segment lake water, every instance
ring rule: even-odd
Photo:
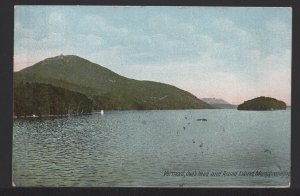
[[[153,186],[176,187],[227,186],[289,186],[291,123],[291,111],[241,111],[225,110],[175,110],[153,111],[118,111],[106,112],[103,116],[99,114],[63,117],[15,119],[13,127],[13,179],[16,186],[81,186],[85,187],[116,186]],[[208,121],[196,121],[203,117]]]

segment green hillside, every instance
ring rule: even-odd
[[[238,106],[237,110],[254,110],[258,111],[273,110],[285,110],[287,106],[286,105],[284,102],[270,97],[265,97],[261,96],[263,97],[259,97],[246,101]]]
[[[39,116],[46,115],[51,115],[74,114],[80,114],[91,113],[93,106],[91,100],[84,95],[80,93],[74,92],[47,84],[31,83],[19,83],[14,85],[14,115],[18,117],[21,116],[28,116],[35,115]]]
[[[48,58],[30,67],[14,73],[14,81],[16,87],[20,83],[30,83],[49,84],[55,87],[59,87],[71,91],[80,93],[92,100],[94,110],[104,109],[107,110],[136,110],[159,109],[209,109],[214,107],[200,100],[192,94],[173,86],[161,83],[148,81],[139,81],[121,76],[101,66],[79,57],[78,56],[70,55],[65,56],[61,55],[56,57]]]

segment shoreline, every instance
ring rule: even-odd
[[[78,114],[68,114],[52,115],[39,115],[41,116],[36,115],[24,116],[20,116],[18,117],[14,115],[13,118],[13,119],[28,118],[38,118],[53,117],[62,117],[75,116],[90,115],[96,113],[101,113],[99,112],[91,112],[93,113]]]
[[[105,112],[111,112],[130,111],[162,111],[162,110],[166,111],[185,110],[235,110],[243,112],[252,112],[250,111],[259,112],[264,112],[281,111],[285,111],[283,110],[241,110],[226,108],[218,108],[210,109],[204,108],[206,109],[158,109],[140,110],[105,110]],[[43,115],[39,116],[35,115],[26,116],[22,116],[16,117],[18,116],[13,115],[13,119],[17,119],[32,118],[39,118],[56,117],[60,117],[77,116],[90,115],[95,114],[99,114],[103,115],[105,114],[100,111],[96,111],[89,113],[79,114],[69,114],[51,115]],[[288,108],[284,110],[291,110],[291,108]]]
[[[22,116],[16,117],[18,116],[13,115],[13,119],[28,118],[37,118],[54,117],[60,117],[77,116],[88,115],[97,114],[101,114],[101,110],[99,111],[95,111],[90,113],[78,114],[69,114],[51,115],[45,115],[37,116],[39,115]],[[111,112],[126,111],[163,111],[161,110],[167,111],[184,110],[217,110],[220,108],[212,108],[214,109],[208,108],[205,108],[201,109],[157,109],[139,110],[104,110],[104,112]],[[235,110],[233,109],[228,109],[231,110]],[[104,115],[106,113],[102,114]],[[224,110],[223,108],[222,110]]]

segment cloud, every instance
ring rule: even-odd
[[[25,28],[22,24],[21,22],[16,21],[14,24],[14,32],[16,37],[17,35],[17,38],[26,38],[31,37],[29,38],[33,37],[34,33],[33,35],[33,30],[29,28]]]
[[[48,18],[48,24],[52,25],[56,25],[60,24],[65,23],[65,18],[64,20],[63,14],[55,12],[54,12],[50,14]]]
[[[88,33],[98,35],[117,36],[124,36],[128,35],[129,31],[127,28],[113,25],[114,24],[109,24],[109,22],[102,17],[95,15],[89,14],[91,15],[86,15],[81,19],[78,20],[78,24],[77,24],[80,29],[77,30],[82,31],[85,33]]]
[[[231,20],[227,18],[217,18],[212,23],[212,32],[216,32],[213,35],[214,37],[211,44],[212,46],[210,49],[211,55],[216,58],[226,59],[231,62],[240,64],[242,66],[256,59],[261,51],[261,46],[262,44],[256,34],[236,24]],[[254,59],[249,55],[254,55],[255,57]]]
[[[266,95],[281,98],[279,99],[285,100],[289,105],[291,101],[290,99],[291,95],[291,51],[289,50],[285,50],[280,53],[281,54],[275,55],[273,54],[266,57],[261,60],[260,68],[261,67],[259,75],[259,81],[257,81],[261,86],[261,91]]]
[[[288,25],[288,24],[280,20],[273,20],[271,21],[266,24],[266,28],[270,31],[275,35],[281,36],[285,38],[289,38],[290,37],[285,35],[288,35],[291,31],[291,30]]]
[[[267,42],[265,44],[270,46],[273,53],[277,53],[281,51],[283,49],[290,49],[292,38],[291,33],[292,35],[292,30],[290,25],[289,25],[285,22],[278,20],[273,20],[267,23],[266,24],[266,33],[268,33],[269,34],[268,39],[264,40]]]
[[[242,28],[237,26],[232,20],[225,18],[219,18],[215,20],[214,20],[212,24],[214,28],[218,33],[219,31],[219,37],[220,35],[222,41],[231,43],[233,42],[234,43],[239,42],[239,46],[250,47],[251,47],[253,43],[250,43],[254,41],[255,43],[255,38],[253,34],[250,33]]]

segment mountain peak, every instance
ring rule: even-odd
[[[75,55],[68,55],[60,54],[60,55],[52,57],[47,58],[44,60],[40,62],[47,61],[68,61],[72,60],[73,61],[79,60],[80,61],[85,61],[89,62],[89,61],[85,59]]]
[[[52,57],[47,58],[31,66],[19,71],[20,72],[38,72],[43,75],[46,74],[61,75],[63,71],[64,72],[67,72],[75,74],[79,72],[90,72],[91,74],[96,71],[97,72],[110,72],[110,74],[117,74],[100,65],[96,64],[76,55],[68,55],[60,54],[60,55]]]

